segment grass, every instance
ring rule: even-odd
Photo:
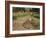
[[[35,17],[36,18],[38,22],[38,29],[40,29],[40,25],[39,27],[40,23],[40,14],[34,14],[30,15],[32,14],[23,13],[21,14],[19,14],[15,16],[13,16],[13,20],[18,20],[16,19],[22,18],[28,16],[30,16],[32,19],[33,21]]]
[[[22,18],[26,16],[30,16],[30,14],[21,13],[23,14],[19,14],[15,16],[13,16],[13,20],[14,19]]]
[[[36,18],[40,18],[40,14],[34,14],[33,16]]]
[[[33,15],[25,13],[21,13],[23,14],[19,14],[15,16],[13,16],[13,20],[14,18],[15,20],[19,18],[22,18],[26,16],[32,16],[30,17],[34,18],[32,17],[40,19],[40,15],[38,14],[33,14]]]

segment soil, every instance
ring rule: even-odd
[[[38,22],[36,18],[35,17],[33,23],[32,23],[32,17],[31,16],[26,16],[22,18],[19,18],[17,20],[13,20],[13,30],[32,30],[32,29],[38,29],[37,27],[38,27]],[[13,15],[15,16],[16,15],[20,14],[20,13],[16,14],[14,13]],[[21,13],[22,14],[22,13]]]

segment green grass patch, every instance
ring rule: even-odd
[[[40,14],[35,14],[33,15],[34,17],[39,19],[40,18]]]
[[[40,15],[38,14],[33,14],[33,15],[25,13],[21,13],[23,14],[19,14],[15,16],[13,16],[13,20],[14,19],[22,18],[26,16],[31,16],[31,18],[35,18],[40,19]]]

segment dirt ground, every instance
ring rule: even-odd
[[[37,25],[35,28],[31,23],[32,22],[31,19],[32,19],[31,16],[27,16],[20,18],[16,20],[13,20],[13,30],[28,30],[37,29]],[[13,14],[14,16],[18,14]],[[20,14],[20,13],[19,12],[19,14]],[[37,19],[36,18],[36,20],[37,20]]]

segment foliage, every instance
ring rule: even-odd
[[[15,16],[13,16],[13,19],[17,19],[21,17],[21,18],[27,16],[31,16],[33,19],[33,17],[39,19],[40,19],[40,14],[33,14],[33,15],[25,13],[21,13],[23,14],[19,14]]]

